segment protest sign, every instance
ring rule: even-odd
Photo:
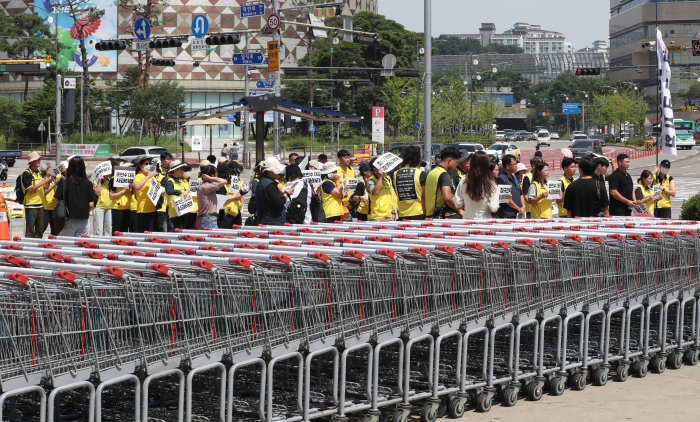
[[[311,184],[316,191],[321,184],[321,177],[320,170],[303,170],[302,173],[303,179],[308,181]]]
[[[389,152],[382,155],[375,160],[374,165],[375,168],[384,170],[384,172],[389,173],[393,170],[403,162],[402,158],[397,156]]]
[[[415,183],[415,175],[416,169],[412,168],[399,169],[395,174],[396,184],[396,191],[399,202],[407,202],[420,199],[417,193]]]
[[[548,182],[548,198],[546,199],[552,200],[557,199],[561,199],[561,182],[557,181],[555,182]]]
[[[159,183],[155,177],[150,179],[149,184],[149,188],[147,194],[148,197],[153,204],[157,206],[158,201],[161,195],[165,190],[163,186],[158,187]]]
[[[188,213],[194,210],[195,206],[192,197],[185,198],[181,196],[173,200],[172,202],[178,217]]]
[[[506,204],[510,202],[510,196],[512,192],[512,186],[510,185],[498,185],[499,203],[502,204]]]
[[[197,197],[197,193],[199,186],[200,186],[205,182],[202,180],[191,180],[189,186],[190,197]]]
[[[94,172],[93,170],[93,175],[95,180],[98,180],[100,176],[105,175],[111,174],[112,170],[112,166],[110,161],[105,161],[96,166]]]
[[[116,167],[115,170],[113,186],[118,187],[126,187],[133,183],[133,180],[135,176],[135,169],[130,167]]]
[[[653,200],[656,201],[661,199],[661,186],[660,184],[656,184],[652,186],[652,190]]]

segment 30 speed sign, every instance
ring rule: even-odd
[[[693,55],[696,56],[700,56],[700,40],[693,40],[692,43],[693,51]]]

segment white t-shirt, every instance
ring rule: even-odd
[[[291,196],[287,198],[285,206],[285,211],[291,203],[291,200],[298,197],[303,189],[304,185],[303,180],[298,180],[293,182],[289,182],[285,184],[284,189],[291,188],[295,190]],[[312,220],[311,213],[311,200],[313,191],[313,187],[309,185],[307,188],[307,204],[306,215],[304,220],[304,224],[310,224]]]

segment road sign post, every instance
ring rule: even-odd
[[[204,15],[198,15],[193,18],[191,26],[192,34],[197,38],[202,38],[208,33],[209,25],[207,17]]]
[[[144,41],[150,37],[151,27],[147,19],[143,18],[139,18],[135,23],[134,28],[134,32],[136,36],[139,40]]]
[[[264,63],[264,55],[261,53],[235,53],[232,57],[232,63],[235,65],[255,65]]]
[[[578,103],[563,103],[562,106],[562,114],[577,114],[581,113],[579,108],[580,104]]]
[[[269,29],[274,31],[278,29],[280,24],[280,19],[278,15],[274,14],[273,14],[268,17],[267,21]]]
[[[279,72],[279,41],[269,41],[268,44],[268,72]]]
[[[247,18],[252,17],[261,16],[265,15],[265,5],[261,3],[262,4],[246,5],[242,5],[240,8],[240,18]]]
[[[372,141],[379,143],[384,144],[384,107],[372,107]]]
[[[700,56],[700,40],[693,40],[692,42],[692,46],[693,56]]]
[[[274,88],[274,81],[257,81],[256,83],[256,87],[260,89],[269,89]]]

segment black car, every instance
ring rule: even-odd
[[[516,132],[507,132],[505,136],[505,141],[508,142],[514,142],[518,140],[518,136]]]
[[[519,132],[517,137],[517,141],[529,141],[531,136],[531,133],[526,131],[523,131]]]
[[[604,148],[606,145],[606,141],[603,135],[596,134],[591,136],[590,139],[592,139],[600,141],[601,144]]]
[[[599,140],[595,139],[577,139],[571,144],[569,148],[573,154],[573,158],[577,161],[582,157],[591,153],[602,155],[602,146]]]

